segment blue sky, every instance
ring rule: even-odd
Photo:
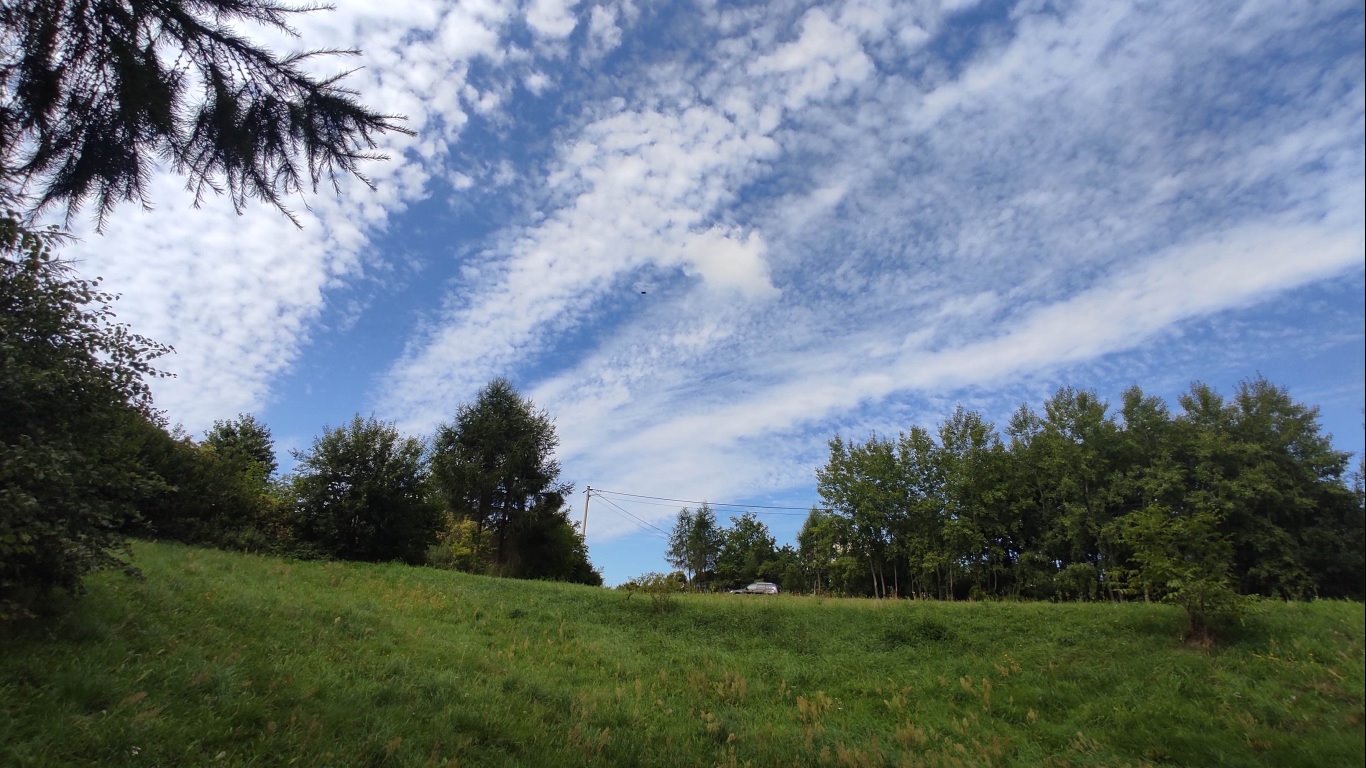
[[[1318,406],[1340,449],[1362,451],[1364,248],[1363,13],[1359,2],[847,2],[347,1],[299,19],[300,41],[272,40],[278,48],[360,48],[349,83],[376,109],[407,115],[416,136],[385,139],[392,160],[369,169],[377,190],[351,185],[299,199],[302,230],[261,204],[239,216],[221,199],[194,210],[179,178],[154,179],[155,210],[120,209],[103,236],[88,232],[68,251],[122,294],[120,319],[178,349],[156,391],[159,405],[193,432],[243,411],[265,419],[283,451],[307,446],[323,427],[368,413],[424,436],[493,377],[506,376],[557,420],[565,479],[576,484],[575,520],[587,486],[661,497],[786,506],[811,505],[828,438],[935,425],[960,403],[1001,422],[1021,401],[1037,407],[1058,385],[1088,386],[1113,401],[1131,383],[1171,398],[1199,379],[1226,391],[1259,373]],[[664,566],[662,536],[621,511],[666,530],[678,506],[617,499],[591,507],[589,552],[611,583]],[[766,516],[780,541],[794,536],[800,515]]]

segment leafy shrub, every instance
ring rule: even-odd
[[[1053,576],[1053,580],[1056,593],[1061,599],[1084,600],[1091,600],[1096,598],[1099,586],[1097,569],[1091,563],[1071,563]]]
[[[674,599],[678,594],[686,589],[686,584],[674,576],[651,571],[624,583],[618,588],[627,593],[628,600],[638,592],[649,597],[651,608],[656,614],[673,610],[676,606]]]
[[[1196,505],[1187,510],[1176,510],[1160,505],[1150,505],[1123,518],[1121,531],[1125,541],[1132,549],[1136,568],[1126,574],[1129,591],[1157,597],[1183,607],[1187,616],[1186,639],[1198,644],[1210,645],[1242,620],[1248,600],[1235,591],[1231,575],[1232,546],[1227,536],[1220,531],[1220,516],[1213,510]]]
[[[436,535],[439,519],[435,506],[428,500],[426,470],[421,442],[415,438],[401,436],[392,425],[357,416],[346,426],[325,430],[308,451],[295,454],[300,468],[292,487],[298,502],[298,535],[301,542],[312,544],[328,556],[344,559],[372,561],[401,560],[412,563],[421,563]]]
[[[113,321],[112,295],[98,290],[98,282],[77,278],[71,268],[51,255],[50,236],[24,228],[13,218],[0,218],[0,599],[0,622],[40,612],[53,589],[79,592],[83,575],[97,568],[123,564],[126,547],[121,528],[136,514],[132,503],[142,489],[158,482],[119,439],[128,423],[148,418],[152,411],[151,395],[143,378],[157,375],[150,362],[170,350]]]
[[[156,475],[162,482],[144,487],[137,500],[141,516],[131,523],[128,532],[141,537],[172,540],[231,549],[279,551],[264,545],[264,537],[255,529],[265,523],[271,502],[266,485],[257,473],[245,470],[239,462],[206,444],[196,444],[181,432],[170,433],[151,419],[128,424],[124,440],[140,464]]]
[[[1251,598],[1239,594],[1233,589],[1229,580],[1197,576],[1173,579],[1169,586],[1171,590],[1165,599],[1182,607],[1187,616],[1186,640],[1204,646],[1212,645],[1217,639],[1226,637],[1241,623],[1247,612],[1246,608]]]
[[[448,512],[442,515],[442,523],[436,534],[436,542],[427,549],[427,565],[470,573],[486,573],[494,554],[490,536],[480,534],[473,520],[459,518]]]

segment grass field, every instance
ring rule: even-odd
[[[293,562],[168,545],[140,544],[134,549],[145,580],[106,573],[92,580],[90,593],[62,619],[12,632],[0,640],[0,766],[383,765],[548,766],[601,765],[682,766],[1268,765],[1325,767],[1363,765],[1363,606],[1356,602],[1266,603],[1235,640],[1210,651],[1183,646],[1179,610],[1159,605],[885,602],[788,597],[684,596],[658,612],[648,597],[575,586],[493,579],[404,566]]]

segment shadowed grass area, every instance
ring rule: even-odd
[[[1363,764],[1363,608],[1358,602],[1267,603],[1230,643],[1209,651],[1185,647],[1179,610],[1159,605],[892,602],[749,596],[681,596],[659,611],[647,597],[569,585],[501,580],[405,566],[294,562],[161,544],[136,545],[143,581],[103,573],[70,615],[46,625],[26,627],[0,641],[0,764],[19,766],[341,765],[962,766],[1278,765],[1354,766]]]

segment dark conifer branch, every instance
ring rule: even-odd
[[[344,175],[374,186],[359,169],[363,161],[386,159],[378,150],[378,138],[387,132],[412,133],[401,125],[402,116],[377,113],[360,104],[354,91],[339,85],[345,74],[319,80],[302,70],[303,63],[318,56],[356,55],[352,50],[316,49],[279,56],[232,30],[245,21],[293,35],[290,15],[329,8],[321,5],[291,5],[272,0],[0,0],[0,177],[8,194],[25,199],[28,215],[63,206],[68,221],[92,200],[99,227],[117,204],[130,201],[149,206],[146,190],[156,157],[184,176],[197,204],[209,193],[226,194],[240,213],[252,197],[266,201],[297,222],[284,203],[284,196],[317,189],[324,180],[337,190]]]

